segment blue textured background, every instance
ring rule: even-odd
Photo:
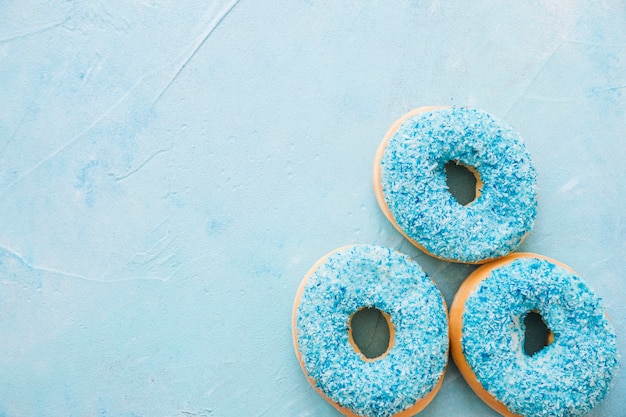
[[[626,5],[624,1],[459,1],[337,2],[309,0],[251,1],[8,1],[0,4],[0,416],[324,416],[337,414],[304,379],[291,347],[291,307],[298,284],[311,265],[328,251],[352,242],[386,245],[413,256],[436,281],[449,303],[471,266],[448,264],[422,255],[398,234],[379,211],[371,187],[371,165],[375,149],[393,120],[420,105],[467,105],[483,109],[514,126],[525,139],[539,173],[539,213],[534,229],[522,248],[569,263],[602,296],[617,331],[622,353],[626,353],[626,184]],[[421,415],[494,415],[470,390],[452,364],[439,394]],[[621,416],[626,405],[626,370],[621,369],[612,392],[592,415]]]

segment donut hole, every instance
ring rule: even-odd
[[[465,206],[469,205],[479,197],[482,183],[478,174],[474,168],[453,160],[448,162],[444,166],[447,186],[450,193],[459,204]]]
[[[388,314],[374,307],[364,307],[355,312],[350,318],[349,327],[349,335],[350,341],[354,349],[358,353],[366,360],[376,360],[380,359],[388,353],[393,343],[393,327]]]
[[[527,313],[523,320],[525,329],[523,349],[525,354],[531,357],[553,342],[554,335],[550,329],[549,329],[540,313],[534,310]]]

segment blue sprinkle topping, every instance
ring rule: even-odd
[[[376,246],[358,245],[343,249],[330,255],[307,280],[296,314],[296,328],[298,345],[306,371],[316,385],[330,400],[359,415],[373,417],[388,417],[407,409],[434,389],[444,372],[448,356],[448,325],[444,301],[438,289],[417,264],[406,256],[390,249]],[[373,361],[364,361],[349,342],[348,327],[351,316],[362,307],[376,308],[389,314],[395,333],[395,341],[387,355]]]
[[[447,108],[419,114],[402,123],[387,145],[381,161],[381,181],[386,203],[397,224],[407,235],[430,253],[441,258],[463,262],[477,262],[506,255],[517,248],[526,233],[531,230],[536,213],[536,173],[529,154],[519,135],[510,127],[479,110],[464,108]],[[475,169],[483,183],[481,195],[469,205],[461,206],[448,191],[444,167],[450,161],[455,161]]]
[[[475,288],[466,301],[463,317],[463,335],[461,343],[466,360],[481,384],[494,398],[514,413],[530,417],[541,416],[577,416],[585,414],[604,398],[619,367],[619,355],[617,349],[615,331],[606,316],[599,299],[582,279],[565,269],[546,260],[522,258],[495,270]],[[554,341],[532,356],[527,356],[523,351],[525,329],[522,317],[533,309],[539,311],[548,327],[554,334]]]

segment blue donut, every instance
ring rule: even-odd
[[[513,129],[484,112],[467,108],[426,107],[417,109],[406,115],[393,125],[378,148],[374,164],[373,179],[377,200],[385,215],[400,232],[415,245],[429,254],[448,261],[471,263],[483,263],[503,256],[515,250],[532,227],[536,214],[536,172],[528,152],[520,137]],[[477,176],[477,198],[466,206],[458,203],[448,190],[444,166],[452,161],[465,166]]]
[[[619,363],[615,332],[598,298],[587,284],[566,266],[543,256],[532,254],[514,254],[482,266],[474,271],[461,286],[450,309],[450,330],[452,355],[466,381],[486,403],[505,416],[577,416],[585,414],[603,399],[617,371]],[[530,357],[523,350],[525,334],[524,318],[531,311],[539,312],[552,335],[550,343]]]
[[[294,304],[293,317],[293,338],[297,357],[308,380],[324,398],[345,415],[374,417],[411,416],[423,409],[434,396],[441,385],[447,364],[449,346],[447,312],[444,299],[434,283],[427,277],[418,264],[406,256],[390,249],[376,246],[358,245],[341,248],[319,260],[307,274],[301,284]],[[376,308],[387,318],[392,336],[388,350],[377,358],[367,360],[350,338],[350,321],[355,312],[365,307]]]

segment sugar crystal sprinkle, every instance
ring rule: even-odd
[[[406,256],[390,249],[376,246],[356,245],[334,252],[307,279],[296,313],[297,346],[301,353],[306,372],[320,390],[332,401],[361,416],[374,417],[388,417],[408,408],[434,389],[445,371],[448,355],[448,327],[444,301],[438,289],[417,264]],[[389,314],[395,333],[394,344],[386,356],[374,361],[364,361],[349,342],[348,327],[350,316],[363,307],[374,307]]]
[[[530,417],[551,416],[577,416],[586,414],[604,397],[617,371],[619,363],[615,332],[597,297],[585,281],[564,268],[542,259],[522,258],[495,270],[475,288],[466,301],[463,316],[462,349],[467,362],[481,384],[492,396],[514,413]],[[532,356],[525,355],[522,348],[525,330],[523,316],[533,310],[540,312],[547,326],[554,334],[554,341]]]
[[[381,184],[386,204],[398,225],[407,235],[430,253],[441,258],[463,262],[475,262],[503,256],[516,249],[525,235],[531,230],[536,214],[536,173],[529,154],[519,135],[510,127],[482,111],[466,108],[447,108],[419,114],[406,120],[389,140],[381,160]],[[444,167],[450,160],[474,168],[483,183],[481,195],[469,205],[460,205],[448,191]]]

